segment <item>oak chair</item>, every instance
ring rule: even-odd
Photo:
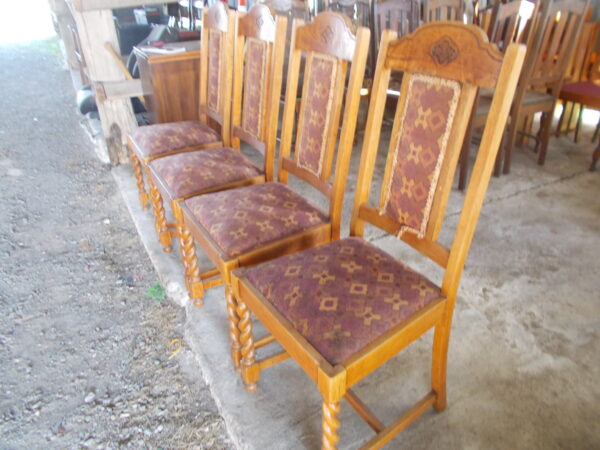
[[[324,11],[306,26],[300,19],[294,21],[281,134],[280,154],[278,165],[278,182],[258,184],[195,197],[180,203],[183,220],[183,251],[186,262],[186,276],[191,298],[200,306],[205,288],[224,281],[228,305],[232,305],[229,286],[231,269],[256,263],[298,250],[315,246],[339,238],[342,204],[356,124],[369,41],[369,29],[360,27],[354,35],[349,19],[342,14]],[[286,186],[290,174],[312,186],[326,198],[329,206],[327,214]],[[194,240],[217,267],[202,274],[198,268]],[[297,87],[302,67],[303,84],[299,114],[295,115]],[[291,158],[292,134],[296,127],[294,154]],[[268,124],[272,137],[277,125],[276,120]],[[341,135],[337,136],[344,103]],[[349,64],[351,68],[346,87],[345,82]],[[306,62],[301,65],[301,58],[304,53]],[[331,176],[336,159],[333,180]]]
[[[438,21],[457,21],[464,22],[466,16],[468,12],[466,5],[466,0],[425,0],[423,12],[423,19],[425,23],[428,23]],[[467,22],[471,22],[472,18],[466,18]]]
[[[529,50],[533,47],[535,38],[537,13],[541,3],[524,0],[519,0],[495,5],[491,14],[493,18],[489,24],[487,32],[490,42],[496,44],[500,51],[504,52],[511,43],[524,43]],[[484,91],[480,98],[476,100],[471,117],[471,121],[461,154],[458,189],[463,191],[466,186],[472,133],[474,129],[479,129],[485,125],[493,93]],[[495,175],[499,175],[499,158],[495,170]]]
[[[484,32],[477,26],[447,22],[424,25],[408,36],[396,41],[394,31],[385,31],[382,37],[368,122],[361,158],[350,231],[351,237],[233,272],[232,279],[237,315],[238,333],[231,333],[233,349],[241,347],[241,374],[248,391],[255,391],[261,370],[289,356],[293,358],[316,384],[323,397],[322,412],[323,448],[334,448],[338,440],[339,412],[343,397],[377,434],[362,448],[380,448],[431,406],[440,411],[446,407],[446,364],[450,329],[458,286],[506,122],[525,52],[524,45],[510,45],[504,57],[488,42]],[[386,427],[350,388],[431,328],[434,328],[431,391],[393,423]],[[478,87],[497,88],[473,174],[453,241],[449,248],[438,242],[448,197],[471,110]],[[446,270],[440,287],[360,237],[367,222],[397,237]],[[378,206],[372,206],[369,202],[390,76],[392,70],[405,72],[395,117]],[[285,353],[258,361],[252,330],[251,311],[272,334],[258,342],[278,340]]]
[[[128,146],[139,193],[139,200],[143,208],[147,207],[149,199],[144,183],[144,174],[150,161],[168,155],[204,148],[230,146],[230,130],[233,51],[235,13],[227,9],[222,2],[216,2],[213,6],[202,10],[203,25],[201,34],[199,116],[199,121],[185,121],[157,124],[140,127],[128,135]],[[214,128],[220,128],[219,134]]]
[[[519,129],[534,113],[542,113],[539,129],[537,136],[530,135],[536,142],[535,149],[538,153],[538,164],[543,165],[545,161],[554,109],[563,81],[565,70],[576,42],[589,1],[585,0],[544,0],[533,47],[529,49],[528,56],[515,97],[505,144],[503,148],[504,154],[502,171],[507,175],[510,171],[511,160]]]
[[[179,205],[183,200],[207,193],[273,180],[276,129],[268,125],[278,121],[279,111],[279,97],[281,90],[287,18],[282,16],[274,17],[266,5],[256,5],[245,15],[239,14],[236,27],[234,81],[232,105],[232,133],[233,147],[218,147],[174,154],[152,160],[148,164],[148,182],[150,189],[150,197],[155,217],[155,227],[165,251],[171,252],[171,241],[173,236],[181,238],[182,221]],[[263,167],[259,168],[250,159],[240,152],[240,140],[257,150],[263,155]],[[167,224],[163,199],[170,203],[176,224]]]

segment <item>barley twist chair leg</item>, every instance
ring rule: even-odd
[[[179,246],[183,268],[187,270],[187,261],[183,254],[184,250],[183,229],[184,225],[181,209],[178,202],[174,201],[172,204],[172,210],[174,215]],[[189,286],[186,287],[189,289]]]
[[[239,336],[241,347],[241,372],[247,392],[255,392],[257,387],[257,383],[259,376],[258,367],[255,362],[255,352],[252,325],[250,312],[247,306],[244,302],[238,301],[237,312],[239,319],[238,325],[240,334]]]
[[[200,307],[203,305],[203,299],[204,290],[199,267],[198,265],[194,241],[192,236],[185,224],[182,224],[182,231],[181,235],[182,245],[182,258],[186,258],[184,264],[186,285],[188,288],[188,293],[193,300],[195,306]]]
[[[150,189],[150,197],[155,217],[155,228],[164,251],[170,253],[172,250],[170,233],[167,226],[166,215],[161,195],[151,178],[151,176],[147,176]]]
[[[322,421],[322,430],[323,434],[322,447],[323,450],[335,449],[336,445],[339,440],[338,430],[340,425],[340,422],[337,417],[340,409],[340,402],[335,402],[331,403],[323,402],[323,408],[322,412],[323,416]]]
[[[232,296],[231,288],[225,287],[226,293],[227,310],[229,325],[229,334],[231,341],[231,349],[230,347],[232,361],[234,365],[236,372],[241,373],[241,355],[240,332],[238,327],[239,319],[237,312],[237,302],[233,295]]]
[[[149,199],[145,187],[143,178],[141,165],[139,160],[137,156],[136,156],[132,151],[130,155],[132,163],[136,180],[139,196],[139,200],[140,204],[145,211],[148,206]]]

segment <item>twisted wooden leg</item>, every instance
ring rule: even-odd
[[[340,409],[340,402],[329,403],[324,401],[322,411],[323,415],[322,422],[322,430],[323,434],[322,445],[323,450],[335,449],[336,445],[339,440],[338,430],[340,423],[337,417]]]
[[[183,267],[186,268],[187,262],[185,257],[183,253],[184,249],[183,230],[184,225],[182,213],[180,206],[178,201],[172,201],[172,209],[175,221],[179,246]]]
[[[185,258],[184,266],[185,270],[185,280],[189,295],[194,301],[195,306],[200,307],[203,305],[202,299],[204,291],[200,271],[198,265],[193,237],[183,222],[181,235],[182,247],[182,258]]]
[[[241,372],[240,366],[241,362],[241,355],[240,332],[238,327],[239,319],[237,312],[237,302],[232,294],[231,289],[227,286],[225,290],[226,293],[227,309],[229,325],[229,334],[231,341],[231,357],[237,373]]]
[[[237,314],[239,318],[238,326],[240,333],[239,337],[241,345],[241,368],[242,376],[247,391],[254,392],[257,387],[256,383],[259,377],[259,372],[258,367],[255,363],[255,353],[252,326],[250,312],[244,302],[238,300]]]
[[[148,206],[148,195],[145,188],[142,172],[141,165],[139,160],[137,156],[136,156],[132,151],[130,155],[134,171],[134,173],[138,190],[140,204],[145,211]]]
[[[165,211],[162,198],[150,175],[148,173],[148,182],[150,189],[150,197],[155,217],[155,230],[158,235],[164,251],[168,253],[172,252],[170,233],[167,224]]]

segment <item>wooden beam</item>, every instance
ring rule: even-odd
[[[142,84],[140,79],[134,79],[130,80],[112,81],[94,83],[94,87],[98,96],[102,97],[101,102],[105,99],[114,99],[123,98],[140,97],[144,95]]]
[[[72,0],[72,4],[76,11],[82,12],[94,10],[110,9],[132,7],[142,6],[148,4],[148,0]]]

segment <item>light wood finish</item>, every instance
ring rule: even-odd
[[[331,120],[326,137],[326,148],[330,150],[328,157],[335,158],[335,169],[333,177],[317,176],[299,178],[316,187],[328,184],[329,222],[315,226],[304,231],[255,248],[233,258],[225,254],[187,208],[182,204],[185,227],[193,236],[197,244],[220,271],[226,286],[230,285],[231,271],[237,268],[258,263],[289,253],[316,246],[339,238],[342,206],[360,100],[360,92],[364,75],[369,42],[369,29],[360,27],[355,36],[348,27],[348,19],[339,13],[325,12],[318,15],[313,22],[305,25],[297,19],[294,24],[292,45],[287,80],[286,98],[282,127],[282,142],[280,150],[279,182],[287,183],[289,174],[302,174],[295,159],[291,159],[291,136],[296,124],[295,106],[302,53],[306,54],[307,66],[314,55],[325,56],[333,60],[342,76],[338,77],[331,114],[334,119],[342,118],[341,134],[338,140],[339,120]],[[234,361],[235,366],[240,366],[249,391],[254,388],[260,364],[265,367],[271,363],[255,360],[255,342],[252,337],[250,317],[246,308],[238,306],[235,314],[229,313],[230,326],[235,325],[239,327],[239,344],[234,333],[230,333],[232,340],[232,357],[240,357],[240,361]],[[275,144],[276,120],[269,123],[270,146]],[[346,87],[344,81],[348,63],[351,61],[350,75]],[[192,298],[203,290],[194,288],[193,282],[190,294]],[[305,88],[302,93],[302,101],[309,94]],[[335,112],[344,103],[343,111]],[[330,41],[323,38],[323,31]],[[342,42],[341,37],[349,38]]]
[[[133,51],[137,58],[142,85],[145,93],[145,102],[151,123],[163,123],[190,120],[198,120],[199,116],[198,104],[199,100],[199,87],[200,57],[199,42],[195,41],[169,44],[173,47],[182,47],[187,50],[179,53],[165,54],[158,54],[148,51],[142,47],[134,47]]]
[[[202,146],[195,146],[162,153],[158,155],[142,158],[135,154],[135,145],[130,136],[128,136],[127,143],[134,168],[138,163],[145,169],[141,172],[146,172],[146,168],[149,162],[157,158],[204,148],[210,148],[231,145],[231,103],[230,99],[233,81],[233,57],[235,13],[227,9],[220,1],[209,8],[203,9],[203,20],[206,25],[202,29],[201,39],[199,101],[198,106],[198,116],[201,121],[213,126],[215,121],[220,128],[222,141]],[[208,43],[210,30],[221,32],[222,45],[219,64],[221,68],[221,80],[220,85],[223,90],[219,98],[219,111],[207,113],[206,105],[208,96]],[[138,177],[138,171],[134,171],[138,188],[141,207],[146,208],[148,195],[145,189],[143,177]]]
[[[254,147],[263,154],[263,175],[256,176],[198,191],[184,197],[176,196],[169,185],[150,164],[149,169],[149,185],[158,187],[162,201],[155,201],[156,196],[151,196],[156,221],[159,221],[164,213],[163,198],[170,203],[176,219],[174,226],[176,237],[184,225],[179,206],[185,199],[204,194],[273,180],[275,144],[275,132],[266,125],[270,123],[276,123],[279,112],[279,98],[281,89],[286,26],[287,19],[283,17],[273,17],[266,5],[255,5],[249,13],[241,16],[237,22],[235,46],[235,59],[232,107],[231,105],[234,146],[239,150],[240,140]],[[266,45],[266,55],[265,82],[263,86],[243,86],[245,69],[247,62],[245,50],[247,39],[263,40]],[[244,89],[261,89],[260,95],[265,106],[260,112],[262,127],[257,137],[242,130],[241,123]],[[172,231],[157,225],[157,232],[160,228],[159,238],[166,252],[171,250]],[[180,246],[183,265],[189,257],[183,253],[184,247]]]
[[[351,225],[351,235],[362,236],[366,222],[395,233],[390,221],[382,223],[372,211],[379,211],[368,204],[378,151],[391,68],[404,71],[399,108],[407,101],[407,85],[414,72],[458,81],[462,86],[457,108],[461,112],[470,110],[475,99],[475,90],[482,86],[495,87],[496,91],[461,214],[449,251],[437,242],[439,221],[443,218],[447,194],[458,159],[459,150],[465,136],[468,114],[456,114],[452,126],[451,139],[458,142],[450,144],[442,165],[442,172],[433,202],[436,213],[431,216],[436,225],[431,226],[423,239],[409,238],[403,240],[446,269],[441,284],[441,296],[336,366],[332,366],[300,333],[248,280],[243,271],[233,272],[231,283],[238,311],[243,313],[244,321],[240,319],[239,328],[247,347],[247,357],[243,357],[242,376],[248,390],[255,391],[260,375],[260,368],[255,359],[249,310],[262,322],[270,333],[316,384],[323,397],[323,448],[335,448],[338,438],[340,402],[344,397],[377,434],[363,448],[380,448],[431,406],[440,411],[446,407],[446,370],[449,335],[459,282],[483,202],[525,55],[525,45],[510,44],[504,57],[488,43],[485,34],[477,27],[446,22],[426,25],[407,37],[395,42],[395,33],[389,30],[383,33],[361,157]],[[395,421],[386,427],[350,388],[379,367],[431,328],[435,329],[432,357],[431,391]],[[442,37],[456,44],[456,57],[452,62],[441,64],[435,62],[434,49]],[[396,122],[403,117],[397,114],[393,127],[392,136],[401,129]],[[417,48],[424,56],[416,55]]]

